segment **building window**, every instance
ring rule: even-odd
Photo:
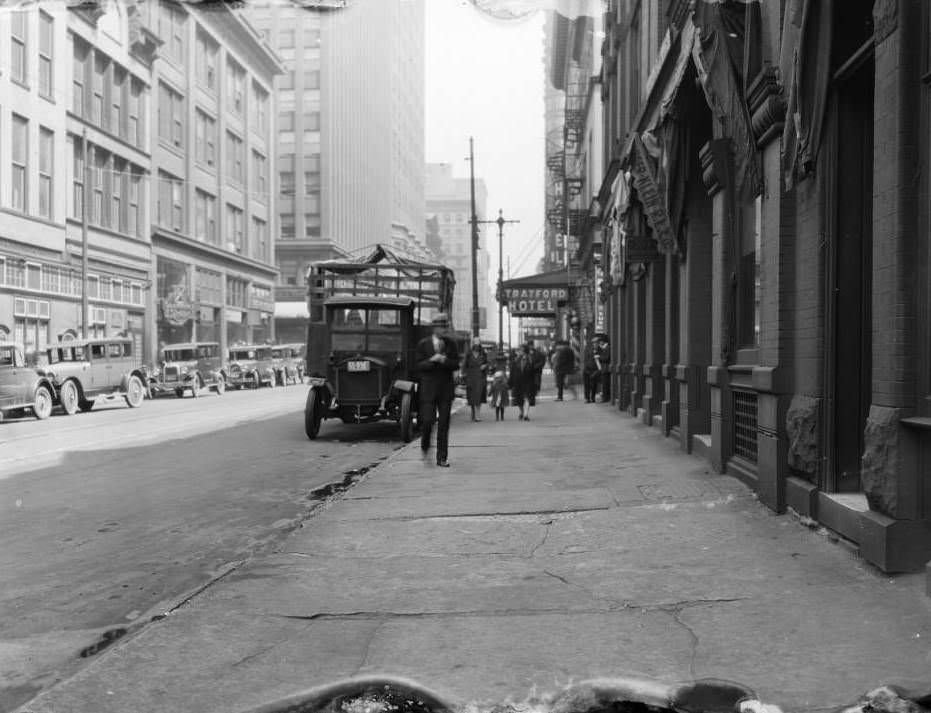
[[[279,49],[291,49],[295,47],[295,29],[287,28],[280,31],[279,36]]]
[[[196,300],[201,303],[212,304],[217,305],[222,304],[221,295],[222,274],[217,272],[203,268],[197,267],[195,277]]]
[[[183,148],[183,117],[184,113],[183,106],[183,96],[161,82],[159,88],[159,105],[158,109],[159,137],[162,142],[178,148]]]
[[[253,85],[252,120],[252,126],[253,130],[264,136],[268,128],[267,124],[268,120],[267,114],[268,110],[268,93],[263,89],[257,85]]]
[[[52,98],[54,88],[53,77],[54,22],[51,16],[40,10],[39,15],[39,92],[43,97]]]
[[[110,62],[106,55],[95,51],[93,81],[93,92],[91,120],[101,128],[109,129],[109,114],[106,109],[107,102],[105,97],[111,83],[110,72]]]
[[[27,188],[28,166],[28,120],[24,118],[14,114],[12,118],[12,148],[11,208],[26,213],[28,204]],[[22,14],[17,11],[16,15]]]
[[[227,247],[229,251],[239,254],[244,254],[244,215],[243,210],[232,205],[227,204],[227,238],[228,242]]]
[[[52,184],[54,149],[54,132],[44,127],[40,127],[39,138],[39,215],[49,220],[53,218],[53,206]]]
[[[27,22],[28,16],[26,11],[19,10],[11,13],[11,75],[13,80],[24,85],[28,85],[27,40]]]
[[[94,162],[91,174],[91,182],[92,198],[91,213],[89,217],[90,222],[106,227],[110,227],[109,206],[104,197],[108,192],[106,184],[110,184],[111,180],[109,154],[105,151],[98,147],[94,147]]]
[[[288,111],[280,113],[279,124],[279,132],[293,132],[295,127],[295,111]]]
[[[123,96],[127,81],[127,71],[121,67],[114,65],[113,69],[111,93],[111,109],[110,128],[111,132],[125,138],[127,129],[124,118]]]
[[[86,115],[85,93],[86,89],[87,64],[90,54],[89,46],[83,40],[73,35],[73,71],[72,110],[75,115],[82,117]]]
[[[319,47],[320,41],[320,28],[307,28],[304,33],[304,48],[315,48]]]
[[[208,242],[212,244],[217,244],[216,223],[216,201],[215,197],[199,189],[195,191],[195,225],[194,238],[202,242]]]
[[[316,90],[320,88],[320,71],[317,70],[304,71],[304,89]]]
[[[279,191],[282,196],[293,196],[295,193],[295,157],[291,155],[279,157],[280,172],[279,170]]]
[[[140,201],[142,193],[142,175],[135,171],[131,171],[129,182],[128,211],[127,221],[128,223],[128,232],[137,237],[143,237],[142,215],[140,209]]]
[[[177,232],[183,232],[183,201],[182,182],[169,174],[159,171],[159,178],[158,221],[159,225]]]
[[[208,90],[212,94],[216,92],[216,80],[218,45],[202,30],[198,27],[197,40],[197,77],[198,83]]]
[[[75,137],[72,141],[73,151],[73,173],[72,177],[73,189],[73,193],[72,198],[73,202],[71,215],[75,219],[79,220],[83,219],[84,209],[84,191],[85,169],[83,149],[83,142]]]
[[[132,144],[140,148],[144,148],[144,136],[143,121],[144,113],[143,109],[144,97],[144,89],[143,85],[139,80],[132,78],[130,83],[127,140]]]
[[[293,213],[284,213],[280,215],[280,235],[283,240],[295,238],[295,217]]]
[[[304,131],[316,132],[320,130],[320,112],[312,112],[310,113],[304,114],[303,121],[304,126],[303,127]]]
[[[761,215],[761,200],[758,196],[753,203],[742,207],[740,211],[740,262],[738,270],[737,303],[737,326],[738,348],[752,348],[759,347],[760,325],[760,296],[761,290],[760,273],[761,231],[760,219]]]
[[[231,132],[227,132],[227,176],[233,182],[241,184],[244,179],[244,144],[242,139]]]
[[[161,10],[159,34],[164,43],[165,52],[168,58],[176,64],[180,65],[184,64],[184,32],[185,14],[176,3],[165,0],[160,1]]]
[[[305,238],[318,238],[320,235],[320,220],[319,211],[315,212],[307,213],[304,215],[305,227]]]
[[[311,196],[319,193],[320,189],[320,177],[319,173],[305,172],[304,177],[304,188],[306,196]]]
[[[230,306],[245,309],[246,307],[246,297],[247,285],[246,281],[232,276],[227,276],[226,304]]]
[[[280,75],[279,76],[279,90],[293,90],[295,87],[295,71],[287,71]]]
[[[195,158],[197,162],[210,166],[214,166],[216,157],[216,134],[217,130],[216,121],[199,109],[196,111],[195,132]]]
[[[227,106],[229,110],[240,116],[243,115],[244,109],[245,71],[235,63],[229,61],[228,66],[228,87]]]
[[[120,159],[114,158],[112,165],[110,194],[111,198],[111,224],[112,228],[121,232],[126,232],[126,220],[124,212],[124,184],[126,168],[126,162]]]
[[[257,152],[253,152],[253,167],[254,187],[255,198],[261,201],[267,201],[268,196],[267,179],[267,162],[266,157]]]
[[[262,261],[267,261],[269,256],[268,249],[268,229],[267,222],[257,218],[252,218],[253,238],[253,258]]]

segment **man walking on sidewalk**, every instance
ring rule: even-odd
[[[552,358],[552,364],[556,380],[557,394],[556,401],[563,401],[565,387],[567,386],[567,378],[575,372],[576,367],[574,353],[568,341],[561,339],[558,343]],[[574,398],[576,397],[574,386],[570,385],[569,386]]]
[[[417,345],[415,353],[415,367],[420,376],[419,392],[420,396],[419,419],[422,427],[421,448],[425,455],[429,451],[433,425],[437,421],[436,456],[437,466],[448,467],[448,441],[451,410],[455,389],[453,374],[459,369],[460,361],[456,343],[446,335],[449,325],[448,317],[441,313],[436,315],[432,321],[433,335],[421,340]]]

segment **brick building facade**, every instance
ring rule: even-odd
[[[679,442],[684,450],[705,455],[717,471],[732,473],[752,486],[766,505],[780,513],[791,507],[856,542],[864,558],[886,571],[915,570],[931,558],[931,390],[929,310],[929,90],[931,10],[919,0],[856,0],[846,3],[687,2],[683,0],[610,0],[606,5],[602,82],[605,174],[599,195],[600,225],[588,233],[579,253],[598,256],[605,269],[603,296],[612,347],[615,404]],[[590,258],[583,266],[592,272],[599,261]]]

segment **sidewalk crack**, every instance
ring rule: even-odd
[[[677,624],[687,632],[690,638],[690,649],[689,674],[691,679],[695,681],[695,666],[700,640],[694,629],[683,621],[681,617],[684,611],[685,607],[678,607],[671,610],[667,610]]]
[[[551,519],[540,523],[544,528],[543,534],[540,540],[531,550],[527,556],[528,559],[534,558],[538,550],[540,550],[546,543],[549,537],[551,529],[555,521]]]
[[[367,640],[363,654],[359,665],[353,674],[353,677],[359,675],[365,668],[368,664],[373,644],[377,636],[385,625],[387,624],[387,620],[382,620],[375,626]]]

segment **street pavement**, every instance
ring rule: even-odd
[[[472,423],[461,413],[454,417],[449,469],[438,469],[414,444],[395,453],[275,544],[163,618],[101,652],[71,678],[38,696],[22,709],[30,712],[225,711],[244,709],[347,676],[380,673],[412,678],[451,698],[466,701],[517,700],[587,678],[635,674],[672,682],[704,676],[737,680],[786,710],[821,711],[852,702],[862,693],[884,682],[930,680],[931,609],[919,576],[886,577],[858,559],[855,552],[788,516],[768,512],[739,481],[712,473],[702,460],[686,455],[659,434],[606,405],[544,400],[526,423],[510,407],[505,423]],[[282,487],[268,497],[288,498]]]
[[[293,386],[182,399],[160,398],[132,410],[125,406],[95,407],[91,413],[54,417],[42,422],[27,418],[0,423],[0,632],[0,712],[9,710],[85,665],[102,645],[122,635],[129,636],[294,530],[321,501],[320,488],[377,463],[398,446],[394,424],[352,427],[328,424],[320,441],[311,444],[304,435],[302,412],[307,387]]]

